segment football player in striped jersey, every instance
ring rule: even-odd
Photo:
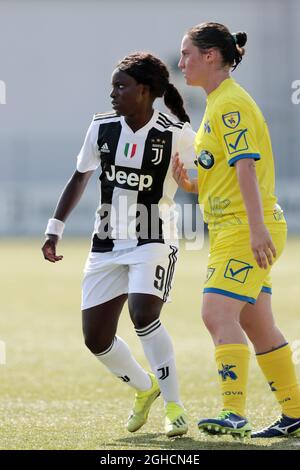
[[[152,404],[161,392],[165,403],[165,432],[168,437],[185,434],[188,428],[186,412],[180,399],[173,346],[170,336],[160,321],[160,313],[163,305],[169,297],[177,256],[178,246],[176,231],[176,216],[173,199],[178,185],[172,177],[171,156],[179,151],[187,168],[193,168],[195,159],[194,144],[195,134],[191,127],[179,91],[170,83],[168,69],[161,60],[148,53],[138,52],[125,57],[113,71],[111,96],[113,112],[95,115],[89,128],[83,145],[77,159],[77,168],[61,195],[53,216],[48,223],[45,242],[42,249],[45,258],[51,262],[61,261],[62,257],[56,254],[57,243],[61,237],[66,219],[79,200],[93,171],[99,169],[100,202],[97,211],[91,249],[85,266],[82,293],[82,309],[83,331],[86,345],[99,361],[113,374],[135,390],[135,402],[127,423],[127,429],[133,433],[145,424]],[[119,317],[126,300],[134,326],[152,370],[149,374],[137,363],[124,340],[116,335]],[[177,120],[153,108],[153,103],[157,97],[163,97],[165,103]]]

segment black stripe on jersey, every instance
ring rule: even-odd
[[[177,254],[178,250],[176,246],[171,246],[171,252],[169,255],[169,264],[167,274],[163,299],[165,303],[167,299],[171,288],[171,284],[174,272],[175,266],[177,259]]]
[[[109,112],[111,113],[95,114],[94,117],[94,121],[97,121],[106,119],[115,118],[119,117],[117,113],[115,112]]]
[[[185,123],[180,121],[174,122],[169,119],[165,114],[161,113],[159,113],[157,121],[162,121],[158,124],[165,123],[163,124],[168,124],[171,126],[177,127],[180,129],[182,129]],[[168,125],[167,127],[169,127]]]
[[[173,120],[172,122],[167,116],[160,112],[159,113],[158,119],[161,119],[163,121],[167,124],[173,124]]]
[[[101,206],[98,211],[101,221],[99,231],[99,236],[94,235],[92,243],[92,252],[105,252],[112,251],[114,244],[111,234],[112,228],[110,224],[110,212],[111,210],[114,185],[106,179],[106,172],[115,162],[115,158],[118,144],[122,128],[120,121],[100,124],[99,127],[98,138],[97,142],[100,153],[101,165],[102,170],[99,178],[101,189]],[[105,153],[101,152],[101,148],[106,144],[109,150],[109,153]]]
[[[158,124],[164,128],[167,129],[171,127],[175,127],[181,129],[182,129],[184,125],[185,124],[180,122],[176,123],[166,124],[162,121],[159,118],[157,121],[157,125]]]
[[[163,194],[163,188],[166,176],[170,163],[172,148],[173,133],[169,131],[161,131],[156,128],[152,128],[149,132],[145,144],[143,158],[142,162],[141,173],[147,175],[149,171],[155,171],[152,184],[151,192],[139,191],[137,201],[137,205],[143,205],[147,210],[147,214],[141,214],[137,210],[136,219],[136,229],[138,241],[138,246],[143,244],[155,242],[164,243],[162,225],[162,221],[159,216],[159,211],[158,204]],[[162,158],[159,164],[155,164],[155,154],[153,148],[154,143],[158,141],[163,142],[163,151]],[[147,220],[142,219],[147,216]],[[152,221],[154,225],[151,226]]]
[[[177,128],[182,129],[185,123],[179,122],[174,124],[173,123],[172,127],[176,127]]]
[[[172,124],[167,124],[161,120],[159,118],[156,122],[156,124],[160,125],[161,126],[166,129],[170,127],[171,125]]]

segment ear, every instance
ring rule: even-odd
[[[143,84],[139,84],[141,95],[144,97],[149,96],[150,92],[150,87],[147,85]]]
[[[208,49],[205,54],[205,60],[209,63],[215,62],[217,58],[219,53],[218,49],[214,48],[210,48],[212,49]]]

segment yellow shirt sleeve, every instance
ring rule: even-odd
[[[255,117],[250,108],[245,106],[238,105],[235,103],[225,103],[214,116],[215,121],[214,124],[218,139],[222,147],[229,166],[233,166],[239,159],[250,158],[256,160],[260,160],[260,154],[257,139],[257,135]]]

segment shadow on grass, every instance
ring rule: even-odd
[[[200,435],[198,440],[191,437],[166,438],[163,433],[145,433],[115,440],[109,443],[110,446],[118,448],[121,446],[126,446],[126,448],[134,450],[140,449],[145,450],[230,450],[300,450],[300,439],[295,438],[289,439],[277,439],[276,442],[270,443],[270,439],[267,443],[260,438],[259,442],[250,439],[240,440],[223,440],[222,437],[216,437],[206,438],[206,440],[202,440]]]

